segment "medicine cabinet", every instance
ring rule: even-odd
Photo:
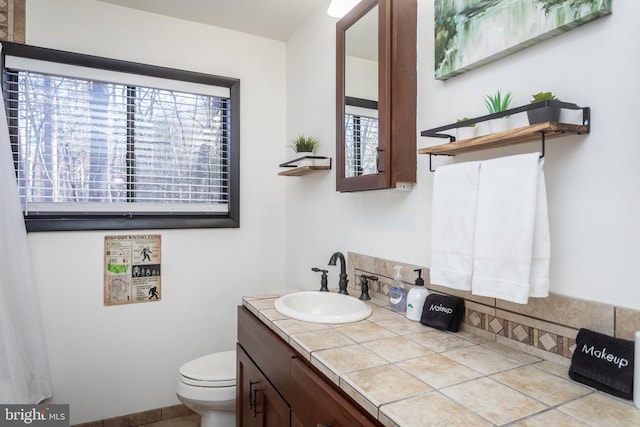
[[[416,51],[417,0],[363,0],[336,25],[336,190],[343,192],[393,188],[402,183],[415,183],[417,158],[416,137],[416,98],[417,84]]]

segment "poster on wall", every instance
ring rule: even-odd
[[[104,305],[108,306],[135,303],[161,301],[161,237],[158,233],[153,235],[111,235],[105,236],[104,245]]]
[[[435,78],[441,80],[447,79],[577,27],[588,22],[612,13],[612,0],[462,0],[458,1],[444,0],[435,0]]]

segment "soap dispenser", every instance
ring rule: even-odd
[[[407,293],[405,288],[403,282],[402,276],[400,271],[402,267],[400,266],[395,266],[394,269],[396,270],[393,283],[391,289],[389,293],[389,299],[392,310],[401,313],[405,312],[406,308]]]
[[[418,277],[415,280],[415,285],[408,293],[406,303],[406,316],[409,320],[420,321],[425,301],[429,293],[424,285],[424,281],[421,276],[422,269],[415,269],[414,271],[418,273]]]

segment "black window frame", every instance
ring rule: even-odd
[[[0,59],[2,86],[4,90],[9,83],[5,74],[5,55],[14,56],[66,64],[188,82],[225,87],[230,90],[231,111],[230,135],[228,145],[228,177],[229,189],[228,212],[207,214],[199,213],[114,213],[102,214],[90,213],[80,214],[58,213],[24,217],[27,231],[131,230],[158,229],[221,228],[240,228],[240,79],[224,77],[202,73],[70,52],[3,41]],[[16,100],[5,99],[5,104],[9,126],[18,119],[10,116],[8,105]],[[13,151],[14,163],[18,161],[17,152]],[[11,135],[13,143],[15,136]]]

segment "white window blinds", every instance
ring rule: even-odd
[[[158,214],[193,213],[206,214],[225,213],[229,211],[229,175],[231,100],[228,88],[16,57],[6,56],[5,62],[4,86],[17,178],[25,216],[66,212],[90,214]]]

